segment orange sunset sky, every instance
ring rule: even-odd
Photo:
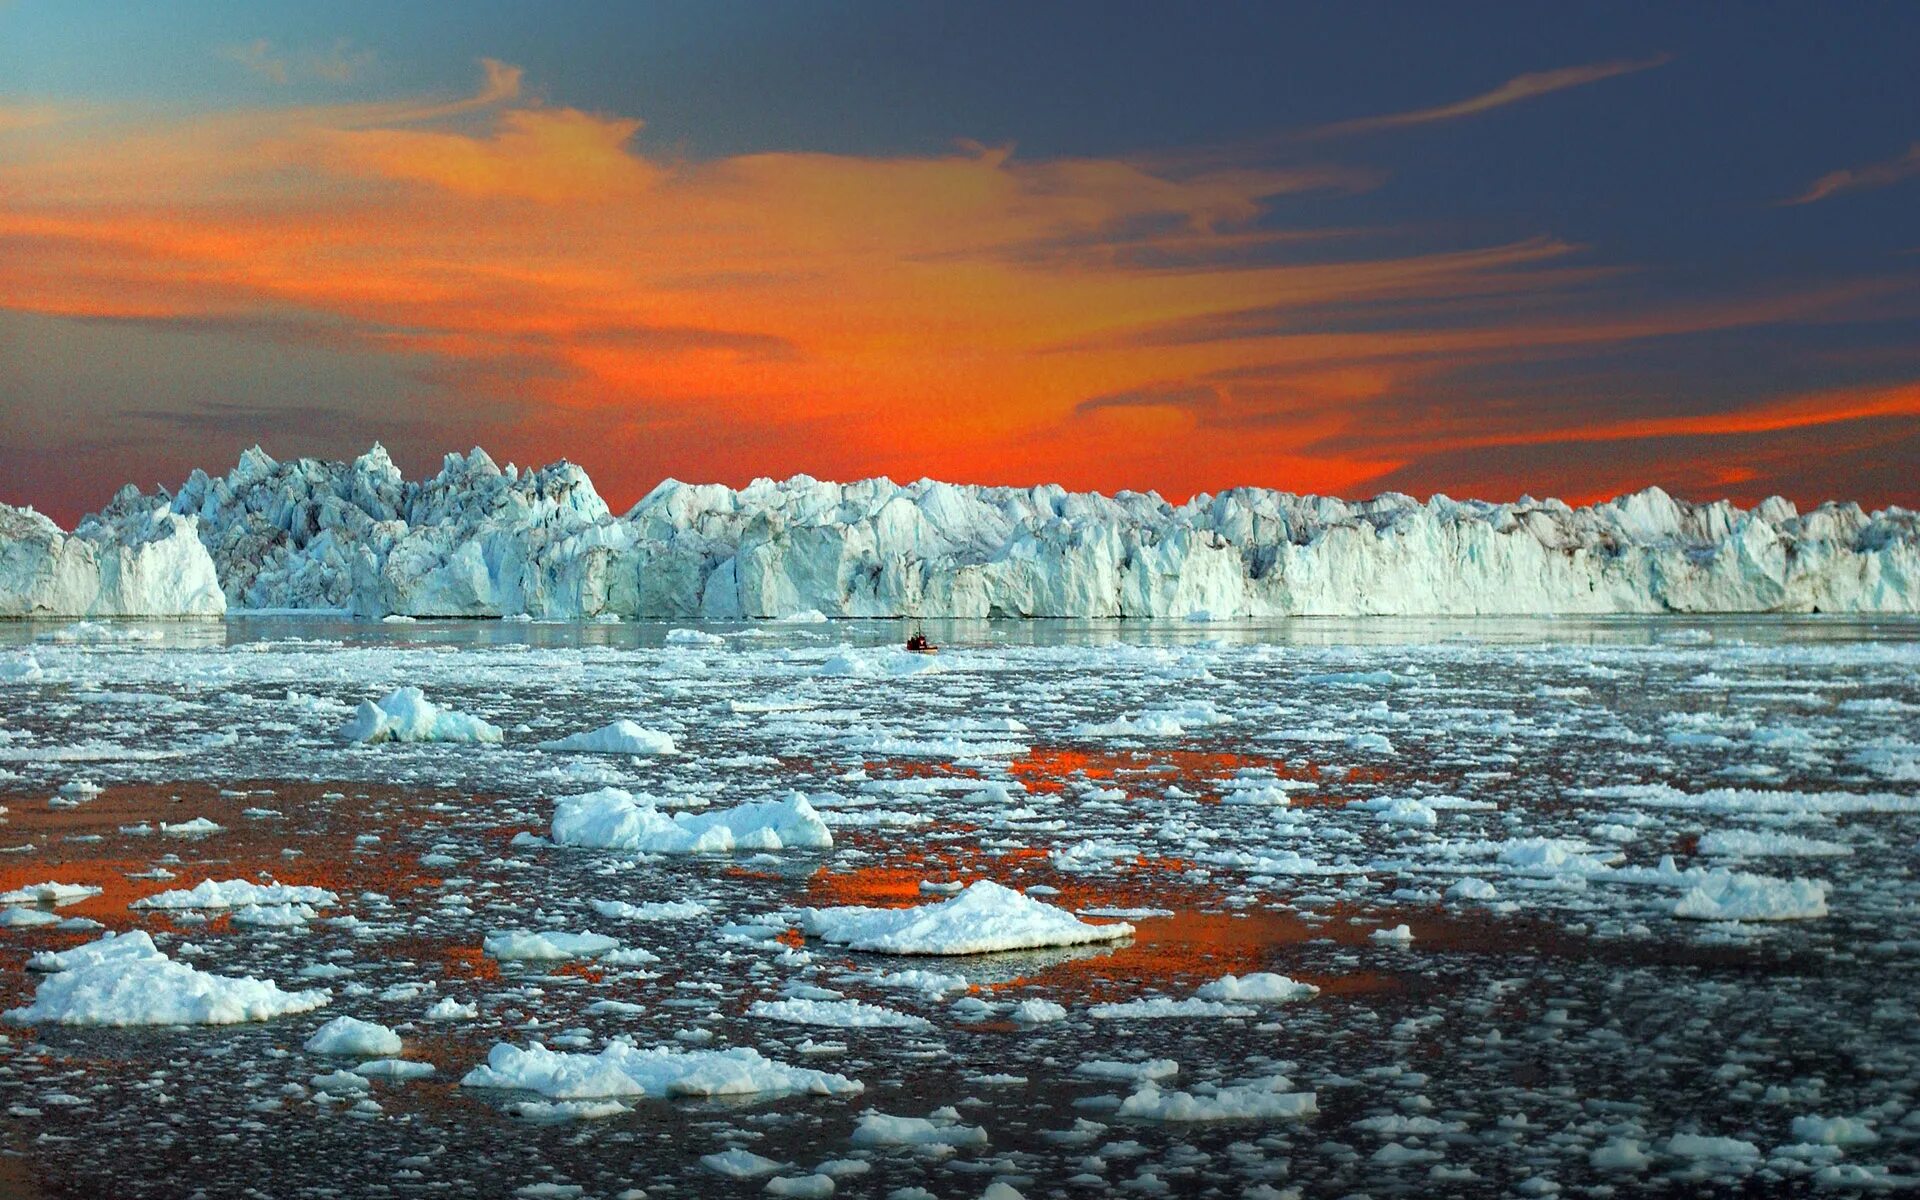
[[[354,454],[378,437],[413,472],[477,443],[505,462],[580,461],[618,510],[666,476],[733,483],[796,472],[1192,493],[1247,483],[1306,492],[1601,497],[1656,482],[1689,497],[1920,504],[1920,87],[1901,48],[1920,44],[1920,10],[1861,6],[1760,19],[1572,6],[1481,7],[1452,17],[1415,7],[936,6],[418,6],[101,6],[28,2],[0,6],[0,499],[73,520],[126,482],[175,485],[193,465],[221,471],[255,441],[277,456]]]

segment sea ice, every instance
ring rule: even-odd
[[[419,687],[403,687],[391,692],[377,702],[363,701],[341,731],[341,737],[351,742],[370,744],[386,742],[451,742],[496,743],[502,740],[502,730],[479,718],[440,708],[429,701]]]
[[[897,954],[958,955],[1085,944],[1131,937],[1134,927],[1122,922],[1095,924],[1081,921],[1066,910],[1039,901],[997,883],[981,879],[951,900],[910,908],[891,909],[856,906],[804,909],[798,918],[804,931],[825,941],[853,949]]]

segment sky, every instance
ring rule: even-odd
[[[256,442],[277,457],[352,457],[379,439],[411,474],[477,444],[503,462],[578,461],[618,511],[666,478],[733,483],[796,474],[1158,491],[1172,500],[1243,484],[1314,493],[1596,500],[1656,483],[1685,498],[1920,504],[1920,5],[879,3],[97,3],[92,0],[0,0],[0,499],[72,521],[128,482],[175,487],[195,466],[219,473]]]

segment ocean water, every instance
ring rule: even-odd
[[[194,971],[331,993],[310,1011],[226,1025],[68,1025],[53,1003],[0,1029],[0,1100],[17,1188],[72,1196],[802,1194],[980,1196],[997,1182],[1024,1195],[1760,1194],[1912,1185],[1920,1157],[1920,622],[1821,619],[924,623],[940,653],[906,655],[901,622],[571,625],[240,618],[221,623],[0,624],[0,891],[51,881],[100,889],[72,903],[18,903],[0,934],[0,1003],[21,1010],[55,979],[27,959],[133,929]],[[1132,936],[1093,944],[964,956],[883,954],[831,945],[808,910],[940,904],[985,879],[1092,923],[1127,921]],[[760,1064],[662,1098],[585,1070],[536,1090],[490,1087],[469,1074],[502,1044],[598,1057],[616,1042],[698,1057],[731,1048],[861,1085],[781,1093]],[[499,741],[353,743],[341,735],[359,706],[404,687],[499,730]],[[357,1076],[357,1059],[306,1051],[308,1036],[339,1015],[384,1024],[431,1077]],[[323,887],[330,902],[264,911],[132,906],[209,879]],[[745,822],[727,850],[677,854],[656,832],[760,803],[826,830],[832,846]],[[552,843],[562,799],[613,787],[628,821],[602,848]],[[511,931],[600,934],[621,948],[543,961],[499,957],[487,938]],[[671,739],[672,752],[633,755],[538,748],[622,720]],[[1319,989],[1287,1000],[1237,998],[1219,979],[1270,973]]]

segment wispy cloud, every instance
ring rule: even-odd
[[[1920,175],[1920,140],[1908,145],[1905,152],[1893,158],[1860,167],[1833,171],[1816,180],[1802,193],[1781,202],[1785,206],[1809,204],[1843,193],[1889,186]]]
[[[1652,339],[1802,321],[1864,303],[1857,290],[1793,289],[1683,307],[1655,305],[1585,248],[1553,236],[1437,246],[1287,227],[1291,196],[1347,194],[1365,182],[1336,168],[1082,157],[1032,158],[978,145],[926,156],[767,152],[695,161],[649,146],[639,117],[568,109],[528,94],[519,68],[489,60],[473,92],[333,104],[278,104],[156,121],[144,114],[8,139],[7,186],[0,194],[0,307],[87,323],[218,331],[230,339],[359,355],[370,377],[414,363],[450,440],[471,441],[480,413],[515,458],[583,457],[610,494],[634,493],[663,474],[742,481],[756,473],[942,475],[990,482],[1149,483],[1179,493],[1236,481],[1351,493],[1467,436],[1500,447],[1546,424],[1534,408],[1509,423],[1430,399],[1464,368],[1539,364]],[[1822,396],[1799,408],[1740,418],[1757,437],[1909,417],[1903,400]],[[1716,425],[1624,425],[1617,405],[1596,426],[1608,441],[1705,435]],[[355,394],[325,423],[378,434],[393,414]],[[222,415],[229,433],[254,420],[246,408]]]
[[[1447,104],[1390,114],[1345,120],[1307,130],[1299,136],[1309,139],[1344,137],[1462,119],[1549,94],[1659,67],[1670,61],[1670,56],[1664,54],[1642,59],[1605,61],[1519,75],[1486,92]]]
[[[283,52],[267,39],[262,38],[247,43],[222,46],[216,50],[217,57],[240,66],[250,73],[273,84],[284,86],[300,79],[306,79],[338,84],[350,83],[375,61],[375,53],[370,49],[356,48],[349,39],[339,39],[324,50]]]

